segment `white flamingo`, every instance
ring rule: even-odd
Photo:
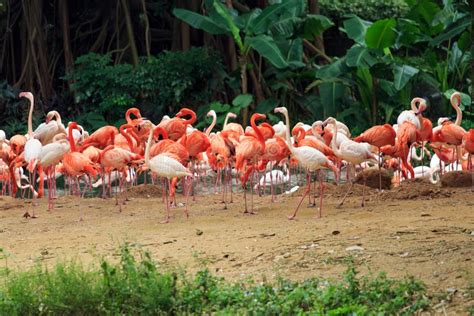
[[[27,169],[30,173],[30,175],[34,173],[37,164],[39,160],[38,158],[42,148],[41,142],[33,137],[32,118],[34,107],[34,98],[32,92],[21,92],[18,97],[23,97],[27,98],[30,102],[30,107],[28,121],[28,139],[25,145],[24,150],[24,158],[28,165]],[[32,218],[36,218],[34,207],[36,203],[36,198],[39,195],[33,195],[34,200],[33,203],[33,211]],[[30,215],[27,211],[24,215],[24,217],[30,217]],[[34,183],[34,181],[30,181],[30,183]],[[40,187],[44,184],[40,183]],[[39,171],[42,172],[42,170]]]
[[[400,126],[404,123],[408,121],[412,123],[416,126],[417,130],[420,130],[422,126],[421,125],[421,118],[422,118],[421,114],[426,107],[426,101],[422,98],[413,98],[410,105],[411,105],[411,110],[405,110],[401,112],[397,118],[397,125]],[[417,109],[417,103],[421,105]]]
[[[323,125],[325,126],[332,123],[335,127],[335,130],[333,138],[331,142],[331,146],[336,156],[348,162],[348,173],[349,171],[349,164],[356,165],[366,161],[371,160],[378,164],[377,158],[371,151],[371,145],[367,143],[363,142],[359,143],[352,140],[348,138],[344,138],[337,146],[338,141],[337,138],[342,136],[338,131],[338,127],[335,123],[335,119],[331,117],[325,120]],[[350,186],[339,206],[340,207],[342,206],[348,194],[351,190],[354,184],[351,180]],[[363,207],[365,203],[365,190],[363,190],[363,193],[361,205]],[[365,181],[365,176],[364,178],[364,183]],[[364,184],[364,189],[365,187],[365,182]]]
[[[58,163],[62,160],[64,156],[70,149],[68,142],[64,139],[58,141],[47,144],[42,147],[38,157],[40,165],[44,168],[46,175],[48,190],[48,208],[50,209],[53,207],[52,200],[54,194],[55,186],[53,179],[55,180],[55,168]]]
[[[62,122],[60,114],[56,111],[49,111],[46,116],[45,122],[40,124],[35,130],[33,134],[35,138],[39,140],[44,145],[48,144],[52,142],[55,135],[60,134],[67,134],[66,128],[64,126]]]
[[[273,125],[273,128],[275,132],[275,137],[280,137],[285,138],[286,132],[286,128],[285,124],[281,121],[277,122],[279,123]]]
[[[157,155],[150,159],[150,151],[153,134],[153,132],[150,132],[147,142],[145,152],[145,162],[147,167],[158,176],[166,178],[168,183],[168,190],[170,187],[170,179],[176,177],[181,177],[192,176],[192,174],[177,160],[171,157],[166,154],[161,154]],[[170,218],[170,207],[168,201],[168,195],[165,191],[166,197],[166,211],[167,211],[165,219],[162,223],[168,223]],[[153,124],[149,121],[145,123],[147,128],[153,128]],[[188,205],[186,201],[185,213],[188,218],[189,216],[187,209]],[[165,190],[165,185],[163,185],[163,189]]]
[[[291,153],[297,159],[299,164],[304,168],[308,170],[308,178],[307,176],[308,187],[294,212],[288,219],[293,219],[295,218],[299,208],[305,197],[310,193],[311,181],[310,173],[314,171],[318,172],[320,187],[320,198],[319,217],[322,217],[322,212],[323,194],[324,190],[320,173],[320,169],[325,168],[330,169],[337,173],[337,169],[331,161],[326,156],[316,149],[312,147],[306,146],[294,147],[290,137],[290,124],[288,110],[284,107],[275,108],[275,113],[281,113],[285,116],[286,126],[286,140]]]

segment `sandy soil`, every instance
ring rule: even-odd
[[[415,276],[426,283],[436,302],[435,310],[452,314],[466,314],[468,306],[473,304],[474,288],[474,195],[469,188],[455,188],[437,187],[423,181],[413,181],[383,193],[367,188],[368,200],[364,208],[360,207],[361,186],[356,184],[355,189],[342,208],[336,208],[341,195],[345,192],[345,186],[326,185],[325,208],[321,219],[314,218],[318,208],[308,208],[306,200],[296,220],[290,221],[285,218],[294,208],[302,191],[279,197],[278,203],[272,203],[269,196],[253,198],[258,215],[243,215],[243,196],[237,193],[228,210],[223,210],[219,195],[198,196],[196,202],[190,202],[190,218],[185,220],[182,206],[172,210],[171,224],[159,224],[165,213],[159,190],[150,186],[135,188],[129,195],[129,200],[120,213],[114,199],[103,200],[96,198],[85,199],[69,196],[59,198],[53,211],[46,211],[46,200],[39,203],[37,219],[26,219],[21,216],[27,210],[31,210],[31,201],[0,197],[0,246],[9,253],[8,266],[31,266],[39,262],[49,265],[69,259],[78,259],[84,262],[96,262],[99,256],[115,258],[118,245],[125,241],[150,251],[155,259],[169,266],[180,267],[193,271],[207,266],[216,274],[231,280],[239,280],[252,276],[257,279],[273,279],[280,276],[293,279],[302,279],[310,277],[337,278],[346,268],[345,259],[352,255],[362,273],[384,271],[391,277]],[[77,222],[81,207],[86,215],[84,222]],[[185,200],[178,196],[178,202]]]

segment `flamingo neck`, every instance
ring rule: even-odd
[[[154,137],[158,137],[160,135],[164,138],[162,139],[167,139],[169,138],[166,130],[162,127],[159,126],[155,128],[154,131],[150,132],[152,133]]]
[[[223,128],[225,128],[231,115],[231,114],[232,113],[228,112],[225,118],[225,120],[223,124]]]
[[[255,122],[256,118],[256,116],[252,116],[251,121],[251,125],[256,135],[259,142],[264,146],[265,146],[265,141],[263,135],[258,127]]]
[[[334,128],[333,137],[331,141],[331,147],[336,154],[340,156],[341,154],[338,147],[337,146],[337,141],[338,129],[336,120],[333,120]]]
[[[70,126],[68,130],[68,138],[70,146],[70,150],[71,152],[75,152],[76,151],[76,147],[73,135],[73,129],[76,127]]]
[[[145,162],[148,167],[149,169],[150,167],[150,163],[149,165],[150,157],[150,153],[151,143],[153,136],[153,129],[152,129],[149,134],[146,145],[145,152]]]
[[[130,124],[132,123],[131,115],[133,114],[136,118],[141,118],[141,114],[139,110],[136,108],[131,108],[127,110],[125,116],[127,123]]]
[[[283,113],[285,117],[286,127],[286,138],[288,146],[291,152],[295,151],[294,150],[294,147],[291,141],[290,132],[290,125],[289,116],[287,112],[288,111],[284,111]]]
[[[121,135],[125,138],[129,146],[131,152],[135,151],[134,150],[134,145],[132,139],[125,130],[126,128],[129,129],[133,127],[130,125],[122,125],[119,130]],[[115,136],[114,139],[115,141]]]
[[[60,115],[59,112],[55,111],[53,111],[53,116],[54,116],[56,121],[58,125],[61,125],[62,124],[62,120]]]
[[[456,113],[456,118],[455,125],[456,125],[460,126],[462,121],[462,112],[460,108],[461,101],[461,97],[460,96],[455,98],[458,102],[456,105],[451,99],[451,104],[454,109],[455,109]]]
[[[298,143],[302,141],[305,137],[306,134],[303,127],[299,126],[293,130],[293,136],[296,136],[296,142]]]
[[[196,118],[196,114],[194,111],[187,109],[182,110],[182,116],[188,115],[192,116],[188,120],[184,120],[184,122],[187,126],[189,124],[191,125],[195,123],[197,116]]]
[[[206,129],[205,133],[208,137],[209,136],[212,130],[215,126],[217,121],[217,117],[215,113],[212,114],[213,119],[212,122],[208,128]],[[228,116],[228,114],[224,123],[224,128],[227,123]]]
[[[34,108],[34,96],[31,94],[30,94],[26,97],[28,98],[30,102],[30,106],[28,120],[28,133],[31,139],[33,135],[32,119]]]

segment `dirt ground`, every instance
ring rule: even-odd
[[[115,258],[118,246],[125,241],[150,251],[156,260],[168,266],[183,268],[191,272],[206,266],[214,273],[230,280],[240,280],[253,276],[256,280],[273,279],[280,276],[292,279],[302,279],[311,277],[338,278],[346,268],[345,259],[352,255],[361,273],[385,271],[391,277],[414,276],[424,281],[434,299],[434,310],[440,313],[467,314],[468,306],[473,305],[474,289],[474,194],[469,188],[449,188],[435,186],[423,181],[412,181],[392,190],[380,193],[373,189],[365,189],[368,195],[365,208],[359,207],[363,187],[356,184],[355,189],[341,209],[336,207],[347,186],[326,184],[323,218],[315,219],[317,208],[308,208],[306,199],[296,220],[290,221],[285,217],[293,211],[302,193],[302,189],[293,194],[280,196],[278,202],[272,204],[270,196],[253,197],[257,215],[243,215],[243,194],[235,194],[233,203],[224,211],[220,195],[198,196],[195,202],[190,201],[190,218],[186,220],[181,206],[172,210],[172,218],[170,224],[159,224],[165,213],[159,190],[152,187],[137,187],[129,195],[129,200],[119,213],[114,199],[80,198],[68,196],[58,198],[55,210],[48,212],[46,201],[40,201],[37,211],[39,219],[24,219],[23,212],[31,210],[31,201],[0,197],[0,247],[8,252],[8,267],[34,266],[38,261],[49,266],[63,260],[76,259],[86,263],[95,262],[102,256]],[[81,207],[85,213],[85,221],[78,222]],[[184,202],[184,198],[179,194],[177,202]]]

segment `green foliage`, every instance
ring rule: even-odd
[[[376,0],[320,0],[319,2],[322,13],[336,20],[342,20],[345,15],[350,13],[361,17],[366,20],[374,21],[386,18],[403,17],[408,13],[409,7],[404,0],[388,0],[384,1]]]
[[[208,270],[202,270],[192,277],[167,271],[152,260],[147,252],[132,253],[129,246],[125,245],[121,249],[120,261],[116,264],[103,259],[99,267],[88,269],[76,263],[60,264],[51,270],[38,267],[24,272],[7,271],[0,277],[4,278],[0,285],[0,313],[5,315],[60,314],[90,315],[109,314],[262,314],[270,315],[283,314],[362,314],[366,315],[387,314],[396,314],[409,315],[426,309],[429,304],[423,284],[411,278],[400,280],[390,279],[384,274],[374,277],[359,277],[354,267],[350,264],[342,281],[330,281],[315,279],[298,282],[281,279],[274,283],[265,282],[257,285],[251,281],[236,283],[228,283],[224,279],[213,276]]]
[[[220,86],[219,76],[222,67],[216,54],[205,49],[194,48],[186,52],[165,52],[148,60],[142,59],[141,63],[135,68],[129,64],[123,64],[113,65],[110,56],[91,53],[78,57],[75,63],[75,73],[65,76],[64,80],[73,80],[71,88],[75,98],[75,103],[80,106],[78,113],[72,113],[77,116],[78,121],[88,127],[95,129],[108,123],[117,125],[123,123],[123,116],[127,108],[139,106],[149,118],[156,119],[164,112],[169,113],[175,111],[182,105],[196,108],[199,104],[209,102],[212,95]]]
[[[321,67],[315,71],[315,79],[307,86],[306,91],[317,88],[324,115],[331,114],[344,121],[358,122],[353,131],[355,135],[371,125],[390,121],[397,114],[407,108],[412,97],[421,96],[433,101],[431,109],[431,120],[453,111],[446,99],[438,97],[451,89],[467,92],[470,85],[470,79],[467,75],[472,59],[471,53],[467,48],[466,39],[470,31],[466,22],[467,16],[462,5],[454,6],[451,1],[445,1],[442,8],[436,3],[430,0],[423,0],[413,4],[405,18],[388,18],[371,23],[353,14],[347,16],[343,23],[343,30],[354,43],[344,56],[333,60],[331,64]],[[472,109],[466,104],[465,117],[468,121],[472,120]],[[343,87],[352,92],[344,92]]]

